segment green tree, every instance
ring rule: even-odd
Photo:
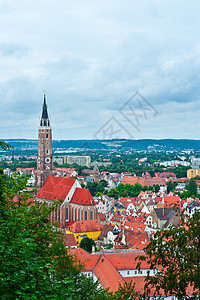
[[[0,149],[4,150],[8,150],[12,148],[13,148],[13,147],[6,143],[2,141],[0,141]]]
[[[104,188],[107,187],[108,183],[106,180],[102,179],[102,181],[101,179],[99,183],[103,185]]]
[[[167,191],[168,193],[174,190],[175,188],[175,183],[172,181],[168,181],[167,184]]]
[[[182,222],[180,227],[171,226],[170,230],[157,231],[154,237],[145,249],[146,255],[139,257],[140,261],[147,261],[151,269],[156,269],[157,273],[153,276],[147,275],[145,287],[146,295],[153,287],[158,296],[160,290],[163,290],[165,295],[174,295],[178,297],[178,299],[186,299],[187,291],[189,287],[194,287],[193,295],[200,295],[200,214],[197,210],[192,217],[185,221],[185,217],[182,217]]]
[[[126,282],[125,281],[124,285],[119,284],[119,288],[115,293],[111,293],[110,295],[110,299],[117,300],[136,300],[145,299],[142,297],[142,293],[140,293],[136,292],[135,287],[135,283],[132,282],[132,281],[128,283]]]
[[[180,194],[180,198],[184,200],[185,200],[189,197],[191,197],[191,194],[189,190],[184,190],[186,191],[182,191],[184,192]]]
[[[74,260],[68,253],[63,242],[63,237],[55,223],[53,227],[49,220],[49,216],[52,210],[57,208],[60,203],[54,203],[51,207],[47,207],[46,203],[30,203],[30,194],[22,191],[26,183],[24,178],[13,177],[7,182],[1,169],[0,176],[0,291],[1,299],[60,299],[72,297],[74,288],[74,281],[79,273]]]
[[[90,192],[92,196],[96,196],[94,195],[98,192],[97,188],[98,190],[98,183],[96,182],[88,182],[86,186],[86,190],[87,188]]]
[[[191,195],[197,196],[197,186],[196,181],[192,178],[191,178],[187,186],[188,190],[190,191]]]
[[[82,239],[80,243],[80,247],[86,251],[90,253],[92,252],[92,246],[95,246],[96,249],[96,246],[94,240],[90,238],[86,237]]]
[[[157,183],[154,188],[155,193],[158,193],[160,189],[160,187]]]
[[[115,188],[111,188],[107,194],[109,197],[116,199],[118,199],[119,195],[119,193],[117,189]]]
[[[87,278],[87,277],[81,274],[78,278],[76,282],[76,286],[75,287],[78,292],[73,296],[73,300],[102,300],[111,299],[107,290],[105,290],[100,286],[99,281],[96,281],[96,283],[92,277]]]

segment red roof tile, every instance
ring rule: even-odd
[[[71,226],[70,227],[70,231],[74,233],[93,232],[91,231],[101,231],[103,227],[103,226],[99,221],[95,220],[83,220],[81,221],[77,221]]]
[[[93,205],[94,203],[93,197],[91,195],[89,191],[89,190],[82,188],[76,188],[75,192],[74,193],[70,202],[75,204],[86,205]]]
[[[110,262],[104,255],[101,255],[96,265],[93,269],[93,272],[99,280],[103,288],[105,289],[109,288],[110,290],[114,292],[117,291],[119,287],[119,283],[121,283],[122,286],[124,284],[124,280],[122,277],[115,268]]]
[[[57,200],[62,199],[64,200],[68,194],[74,184],[76,180],[76,179],[69,178],[65,177],[57,177],[49,176],[45,182],[44,186],[42,187],[36,196],[38,198],[49,200]]]
[[[66,234],[64,240],[65,247],[66,246],[77,246],[76,240],[75,239],[74,234]]]
[[[136,262],[136,257],[139,255],[144,255],[146,254],[142,251],[140,251],[138,252],[117,253],[114,253],[104,254],[106,257],[117,270],[125,270],[136,269],[136,268],[138,261],[138,259]],[[144,260],[141,264],[141,269],[147,269],[149,268],[149,264],[146,262]]]

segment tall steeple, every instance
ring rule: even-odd
[[[46,100],[46,95],[44,92],[44,99],[41,118],[39,127],[38,132],[38,157],[37,161],[36,182],[36,187],[41,188],[44,184],[48,176],[52,176],[53,175],[53,171],[52,150],[52,130],[50,125],[50,121],[48,115]]]
[[[50,123],[48,115],[46,100],[46,95],[44,92],[44,99],[42,113],[40,124],[40,126],[50,126]]]

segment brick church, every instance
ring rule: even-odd
[[[93,198],[88,190],[81,187],[78,180],[66,177],[54,177],[53,174],[52,143],[52,130],[49,119],[46,101],[46,96],[44,93],[44,101],[43,105],[42,114],[40,121],[38,132],[38,156],[37,161],[36,182],[36,186],[39,190],[36,196],[35,201],[43,201],[45,200],[48,206],[52,206],[53,200],[58,200],[62,199],[63,201],[58,210],[56,211],[52,211],[50,218],[51,222],[58,221],[62,229],[65,228],[67,223],[72,222],[83,220],[92,220],[97,219],[97,209],[95,204]]]

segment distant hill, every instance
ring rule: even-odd
[[[153,149],[158,150],[189,150],[187,149],[200,150],[200,140],[180,139],[181,140],[173,139],[164,139],[160,140],[152,139],[130,140],[121,139],[117,140],[53,140],[53,150],[60,150],[73,148],[96,150],[94,149],[103,150],[115,149],[126,150],[130,149],[141,150],[149,150]],[[37,149],[38,145],[38,140],[22,139],[2,139],[6,142],[11,145],[16,149],[21,150],[30,150]]]

